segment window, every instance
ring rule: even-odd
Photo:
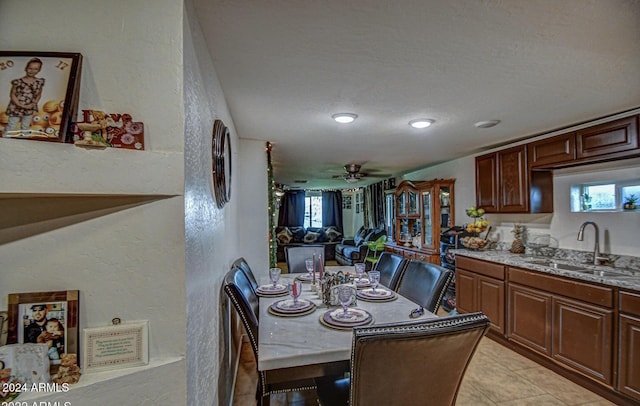
[[[322,227],[322,195],[313,195],[308,193],[305,197],[305,211],[304,226],[305,228],[312,227]]]
[[[623,205],[631,196],[640,197],[640,180],[627,180],[625,181],[620,181],[600,183],[572,185],[571,192],[571,212],[600,211],[619,211],[623,209]]]

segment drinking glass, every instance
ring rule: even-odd
[[[273,288],[275,289],[278,281],[280,277],[281,273],[281,269],[279,268],[270,268],[269,271],[269,277],[273,284]]]
[[[340,318],[347,319],[348,317],[348,306],[352,303],[353,299],[353,290],[350,286],[344,285],[338,285],[338,300],[341,305],[343,309],[343,312]]]
[[[355,263],[354,268],[355,266],[355,271],[358,281],[362,281],[362,277],[365,271],[365,264],[363,263]]]
[[[294,305],[298,305],[298,298],[301,294],[302,286],[301,282],[297,280],[294,281],[288,284],[288,288],[290,296],[293,298]]]
[[[375,290],[379,283],[380,279],[380,272],[378,271],[370,271],[368,275],[369,275],[369,280],[372,286],[372,293],[376,293],[376,290]]]
[[[309,276],[311,276],[313,269],[313,259],[306,259],[305,262],[305,266]]]

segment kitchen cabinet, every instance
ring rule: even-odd
[[[614,288],[596,285],[512,267],[508,267],[509,293],[509,327],[508,338],[545,355],[565,366],[606,385],[613,386],[613,361],[616,347],[614,341]]]
[[[438,264],[440,260],[439,255],[439,238],[442,230],[451,227],[454,223],[454,179],[436,179],[428,181],[402,181],[395,190],[396,202],[395,229],[395,243],[387,244],[388,250],[408,258],[424,260]]]
[[[638,130],[638,117],[637,115],[582,129],[576,132],[576,144],[577,154],[576,156],[578,160],[594,160],[615,159],[623,157],[639,155],[640,151],[640,144]]]
[[[640,401],[640,368],[637,367],[640,365],[640,294],[637,292],[631,292],[621,291],[619,294],[619,343],[620,363],[618,369],[618,390],[627,395],[639,401]]]
[[[529,171],[527,163],[527,145],[520,145],[480,156],[475,158],[476,168],[476,205],[483,208],[488,213],[526,213],[553,212],[553,194],[552,173],[548,171]]]
[[[574,161],[576,158],[576,133],[573,132],[556,136],[527,144],[528,156],[528,162],[529,168],[547,167]]]
[[[458,256],[456,260],[456,302],[457,310],[461,313],[469,313],[481,311],[487,315],[491,322],[491,329],[503,335],[505,334],[505,272],[504,265]]]

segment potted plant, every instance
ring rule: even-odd
[[[625,201],[622,207],[626,210],[635,210],[636,208],[636,202],[637,202],[639,198],[637,195],[633,193],[625,197]]]
[[[592,198],[588,193],[584,193],[582,196],[582,210],[585,211],[590,210],[592,206],[591,203]]]

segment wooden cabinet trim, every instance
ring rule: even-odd
[[[607,287],[579,282],[573,279],[543,274],[539,272],[531,271],[509,267],[509,281],[543,290],[548,292],[608,308],[614,308],[614,289]]]
[[[462,256],[456,256],[456,267],[471,271],[477,274],[486,276],[501,280],[505,280],[505,266],[497,263],[484,261]]]

